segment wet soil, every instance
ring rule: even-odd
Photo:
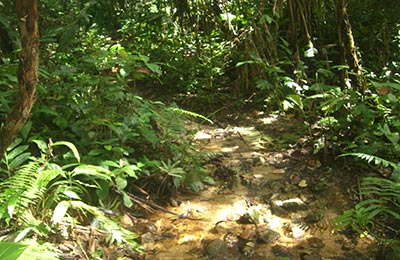
[[[199,194],[184,190],[173,198],[168,208],[182,217],[162,211],[155,212],[147,219],[137,219],[133,229],[138,233],[145,252],[142,258],[151,260],[186,259],[302,259],[306,260],[329,259],[374,259],[374,241],[368,237],[360,237],[352,232],[335,230],[334,218],[344,210],[351,207],[356,199],[357,177],[344,165],[339,162],[327,164],[315,151],[312,138],[300,120],[287,116],[253,114],[236,124],[225,124],[218,126],[199,126],[194,138],[201,148],[215,153],[206,166],[216,181],[216,185],[206,186]]]

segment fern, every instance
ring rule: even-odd
[[[25,248],[21,255],[16,259],[20,260],[55,260],[60,259],[58,256],[60,252],[59,251],[53,244],[49,243],[40,243],[34,239],[28,239],[23,242],[18,243],[18,245],[26,246],[25,247]],[[3,259],[8,259],[6,258],[0,258]],[[11,258],[14,259],[16,258]]]
[[[113,185],[114,173],[102,167],[84,164],[70,164],[63,167],[50,162],[44,157],[31,161],[20,168],[10,177],[0,184],[0,220],[4,220],[9,225],[11,221],[18,227],[15,242],[24,241],[33,233],[40,237],[46,237],[58,224],[67,222],[74,225],[73,215],[67,215],[68,208],[72,208],[94,216],[94,219],[100,223],[99,228],[106,232],[108,242],[117,244],[128,243],[136,250],[141,249],[135,240],[137,235],[123,228],[116,222],[109,218],[97,207],[84,202],[90,201],[90,198],[97,195],[91,191]],[[71,149],[74,156],[79,163],[80,158],[78,152],[73,144],[68,142],[59,142],[52,145],[64,145]],[[124,169],[133,175],[133,169]]]
[[[26,209],[30,204],[34,203],[40,196],[43,191],[42,189],[43,185],[40,180],[39,176],[40,172],[41,164],[39,161],[32,161],[27,164],[23,166],[11,177],[6,180],[0,184],[0,219],[5,218],[8,223],[15,213],[20,212],[20,209]]]
[[[380,199],[376,200],[371,200],[371,199],[360,202],[366,205],[372,206],[375,205],[379,205],[379,213],[390,214],[395,218],[400,221],[400,183],[395,182],[387,179],[371,177],[367,177],[362,180],[361,191],[361,195],[367,195],[374,194]]]
[[[334,220],[338,224],[336,229],[341,229],[350,226],[356,231],[361,234],[366,231],[370,232],[374,232],[375,223],[377,218],[380,216],[390,216],[397,221],[400,221],[400,184],[396,182],[382,178],[370,177],[365,177],[361,183],[360,194],[367,196],[374,195],[375,198],[367,198],[358,203],[353,209],[347,210],[341,215]]]
[[[177,113],[181,115],[184,115],[189,116],[195,118],[200,118],[204,120],[205,121],[210,122],[208,123],[213,124],[213,121],[202,115],[194,112],[179,108],[175,107],[171,107],[167,109],[173,112]]]
[[[367,232],[376,236],[374,229],[378,216],[390,217],[396,221],[400,221],[400,184],[399,182],[387,179],[374,177],[367,177],[362,179],[360,189],[360,194],[366,197],[357,204],[353,209],[347,210],[341,215],[334,220],[337,224],[337,230],[349,226],[351,227],[360,234]],[[376,156],[363,153],[347,153],[339,156],[354,156],[367,161],[368,163],[372,163],[386,167],[391,166],[395,172],[400,172],[400,165]],[[374,198],[370,198],[372,194]]]
[[[376,156],[368,154],[362,153],[347,153],[345,154],[339,155],[339,157],[350,156],[358,157],[359,158],[365,160],[369,163],[373,162],[376,165],[381,165],[385,167],[391,166],[395,171],[400,171],[400,165],[399,165],[395,163]]]
[[[115,243],[118,244],[128,243],[136,250],[141,250],[140,245],[134,240],[138,237],[136,234],[122,227],[117,223],[109,218],[105,216],[104,212],[98,208],[87,204],[81,201],[70,201],[70,207],[81,210],[85,212],[91,213],[94,217],[95,221],[98,221],[100,228],[108,234],[107,238],[107,242],[111,244]]]

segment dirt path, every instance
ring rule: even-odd
[[[176,206],[168,209],[179,214],[190,217],[191,219],[180,218],[164,212],[158,212],[151,217],[149,221],[140,225],[136,231],[140,234],[142,243],[146,250],[145,259],[155,260],[184,259],[302,259],[306,260],[329,259],[373,259],[371,248],[372,241],[367,238],[360,238],[349,232],[333,232],[332,219],[349,206],[352,185],[348,186],[344,173],[330,167],[323,167],[318,158],[314,157],[303,136],[304,132],[292,118],[275,117],[259,118],[257,126],[227,126],[222,128],[202,127],[196,135],[196,139],[204,148],[219,153],[206,165],[217,181],[217,185],[208,187],[198,194],[180,194],[176,199]]]

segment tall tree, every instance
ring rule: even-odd
[[[35,101],[36,87],[38,80],[39,48],[38,17],[37,0],[17,0],[16,3],[17,10],[18,24],[21,40],[21,51],[19,61],[18,79],[19,87],[19,93],[13,108],[10,114],[4,124],[0,132],[0,156],[2,156],[7,148],[14,140],[31,115],[31,110]]]

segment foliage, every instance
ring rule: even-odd
[[[284,113],[293,113],[303,118],[315,143],[314,153],[330,152],[330,160],[342,153],[398,170],[400,143],[399,95],[400,91],[399,58],[400,40],[396,1],[345,1],[353,29],[355,42],[364,70],[358,74],[343,59],[343,39],[337,34],[339,22],[334,1],[169,1],[153,0],[129,1],[125,0],[61,1],[42,0],[40,4],[41,65],[37,103],[27,124],[16,141],[8,149],[1,164],[1,219],[11,225],[21,224],[20,238],[33,233],[43,236],[50,233],[56,223],[62,223],[83,212],[101,221],[104,229],[115,235],[113,240],[121,242],[121,237],[133,238],[113,225],[97,207],[113,204],[108,195],[121,194],[123,207],[133,206],[126,192],[135,185],[157,194],[170,194],[177,189],[189,187],[197,192],[213,181],[201,165],[208,156],[194,145],[185,126],[187,119],[211,123],[206,117],[179,107],[170,96],[162,102],[145,98],[160,99],[167,94],[180,94],[180,100],[192,95],[202,101],[195,109],[205,109],[220,97],[225,101],[227,97],[241,99],[239,103],[251,103],[268,111],[278,109]],[[0,1],[3,12],[0,16],[0,124],[4,121],[16,98],[18,82],[17,71],[19,43],[15,17],[11,15],[14,9],[13,1]],[[390,215],[395,198],[386,189],[395,189],[395,179],[391,185],[382,180],[374,188],[365,181],[365,187],[380,191],[376,198],[370,198],[345,213],[348,223],[361,231],[375,226],[375,218]],[[362,81],[350,81],[358,76]]]
[[[355,156],[367,161],[369,163],[374,162],[374,164],[393,168],[391,179],[387,179],[374,177],[367,177],[363,178],[360,187],[360,195],[363,199],[351,209],[344,211],[342,215],[338,216],[335,220],[337,229],[341,229],[349,227],[361,235],[370,235],[376,238],[380,243],[384,243],[396,250],[399,240],[395,237],[387,237],[384,232],[392,225],[396,225],[400,220],[400,191],[399,186],[400,174],[400,169],[399,164],[394,163],[375,156],[359,153],[348,153],[341,156]],[[393,227],[394,230],[398,228]]]
[[[195,179],[209,182],[207,175],[200,167],[202,159],[196,160],[190,160],[198,153],[195,149],[185,127],[185,120],[190,117],[208,120],[205,116],[179,108],[175,104],[167,105],[159,101],[153,101],[147,100],[137,95],[142,89],[141,85],[150,80],[154,80],[158,82],[161,71],[160,63],[152,62],[148,57],[136,52],[130,51],[120,44],[116,44],[109,38],[96,34],[96,30],[92,30],[87,33],[86,41],[81,47],[75,49],[71,54],[56,53],[54,59],[54,69],[49,78],[48,85],[44,85],[42,89],[43,99],[38,101],[38,105],[34,111],[32,121],[38,123],[32,128],[42,128],[39,138],[46,138],[50,136],[55,139],[79,140],[77,145],[85,161],[103,165],[108,161],[120,161],[115,165],[107,164],[108,168],[131,167],[138,164],[141,171],[146,174],[154,170],[152,165],[162,161],[170,160],[180,163],[179,167],[183,168],[182,176],[182,185],[196,186],[191,185],[190,178],[183,178],[187,174],[199,175]],[[125,172],[120,174],[123,179],[132,178],[139,179]],[[156,186],[159,180],[150,176]],[[196,162],[193,168],[192,161]],[[196,174],[193,169],[197,169]],[[147,182],[141,180],[137,182]]]
[[[15,243],[2,241],[1,243],[0,241],[0,257],[3,259],[18,259],[23,252],[25,251],[27,246],[23,244],[19,243]]]
[[[15,243],[17,242],[0,242],[0,244],[4,244],[6,248],[14,250],[17,246],[23,250],[18,258],[14,258],[15,254],[5,256],[3,259],[8,259],[29,260],[33,259],[34,260],[41,260],[39,259],[48,260],[54,260],[59,259],[58,254],[59,256],[59,251],[53,244],[49,243],[40,243],[34,239],[28,239],[23,242]],[[6,251],[7,254],[10,251]],[[11,258],[7,258],[7,256],[10,257]]]
[[[57,256],[58,251],[53,245],[49,243],[45,243],[41,244],[34,240],[30,239],[22,243],[20,242],[14,242],[0,241],[0,255],[1,259],[14,260],[25,260],[32,259],[37,260],[41,259],[48,260],[52,260],[59,259]]]
[[[393,221],[400,221],[400,208],[399,199],[400,201],[399,185],[398,181],[394,181],[375,177],[367,177],[362,180],[360,194],[365,198],[355,206],[354,209],[346,210],[341,216],[337,217],[336,221],[338,224],[337,228],[340,229],[349,226],[354,230],[362,234],[366,233],[371,235],[378,236],[377,231],[375,228],[378,221],[378,219],[385,219],[390,226],[389,218]]]
[[[85,216],[90,212],[94,221],[100,223],[95,227],[108,233],[107,242],[120,244],[127,243],[137,250],[140,248],[135,240],[136,235],[129,231],[124,229],[117,223],[106,215],[99,207],[99,199],[105,202],[106,196],[101,196],[102,188],[113,188],[118,177],[112,172],[102,167],[78,163],[61,166],[52,162],[43,155],[41,158],[34,158],[20,168],[10,177],[0,184],[0,221],[15,228],[16,232],[15,242],[19,242],[33,234],[41,238],[55,234],[58,227],[65,225],[76,225],[81,211]],[[59,142],[48,146],[49,150],[63,144],[69,148],[78,162],[80,158],[75,146],[68,142]],[[99,191],[96,196],[93,190]]]

